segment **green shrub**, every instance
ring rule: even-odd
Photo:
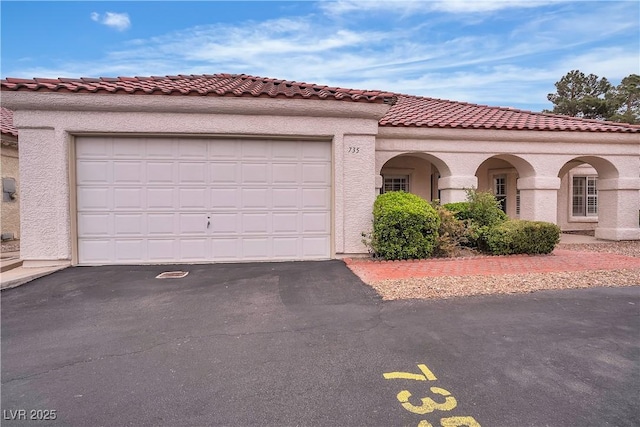
[[[500,203],[491,192],[479,192],[474,189],[469,189],[467,190],[468,209],[467,216],[476,227],[492,227],[507,220],[508,218],[506,214],[501,208]]]
[[[469,219],[469,202],[468,201],[464,202],[458,202],[448,203],[441,206],[453,213],[456,218],[460,220],[464,220]]]
[[[480,248],[495,255],[524,254],[546,254],[551,253],[560,240],[560,231],[559,227],[552,223],[537,221],[515,220],[508,220],[492,227],[486,229],[482,232]]]
[[[405,259],[419,259],[431,256],[435,249],[438,229],[440,225],[440,219],[434,208],[426,201],[418,196],[409,193],[399,192],[388,192],[377,197],[373,210],[373,230],[370,244],[374,255],[388,260]]]
[[[440,205],[436,202],[431,204],[438,214],[440,222],[434,255],[438,257],[451,257],[457,255],[460,247],[468,243],[467,233],[467,222],[459,220],[456,216],[453,210],[448,207]]]

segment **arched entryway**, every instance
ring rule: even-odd
[[[404,191],[412,193],[430,201],[440,198],[438,187],[438,180],[443,174],[447,175],[450,174],[448,166],[441,160],[436,157],[426,153],[414,152],[409,153],[402,153],[389,156],[390,158],[384,159],[379,169],[380,181],[378,187],[379,192],[382,193],[389,191]]]
[[[620,203],[620,193],[619,172],[615,165],[603,158],[594,156],[580,156],[568,161],[559,169],[558,176],[561,181],[558,197],[557,207],[558,224],[563,231],[572,231],[585,232],[595,235],[598,228],[618,228],[616,220]]]
[[[503,154],[490,157],[480,164],[476,172],[479,191],[487,191],[493,193],[501,204],[502,208],[509,217],[516,218],[520,217],[522,206],[522,200],[518,184],[518,179],[535,175],[534,169],[529,162],[519,157],[507,154]]]

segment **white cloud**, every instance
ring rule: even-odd
[[[119,31],[123,31],[130,28],[131,24],[129,16],[125,13],[121,13],[107,12],[102,15],[96,12],[92,12],[90,16],[93,21],[98,22],[109,27],[111,27]]]
[[[342,15],[355,12],[387,12],[404,15],[420,13],[443,12],[454,14],[462,14],[495,12],[507,9],[540,7],[549,4],[557,4],[565,0],[441,0],[422,1],[413,0],[340,0],[334,1],[320,2],[319,8],[329,15]]]
[[[131,76],[185,74],[240,73],[362,89],[377,89],[478,103],[536,109],[549,108],[545,95],[554,90],[553,84],[573,68],[607,77],[615,84],[623,77],[638,70],[638,22],[625,8],[612,6],[584,12],[579,6],[539,15],[527,13],[520,20],[500,18],[509,31],[494,31],[488,26],[481,27],[484,31],[467,32],[464,23],[452,28],[436,28],[423,18],[388,27],[350,25],[339,20],[320,19],[318,15],[195,27],[144,39],[134,39],[105,54],[103,58],[65,63],[46,68],[26,68],[23,63],[13,76],[66,77]],[[595,22],[608,22],[606,27],[594,32]],[[102,23],[105,17],[95,13],[91,18]]]

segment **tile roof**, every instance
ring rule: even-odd
[[[566,116],[542,113],[538,113],[502,107],[495,107],[416,96],[402,95],[398,94],[397,101],[380,121],[380,126],[396,127],[455,128],[480,129],[539,130],[560,131],[620,132],[629,132],[640,133],[640,126],[634,125],[583,119]]]
[[[10,110],[0,106],[0,130],[2,134],[7,134],[16,137],[18,136],[18,130],[14,127],[13,122],[13,112]]]
[[[298,82],[251,76],[243,74],[216,74],[214,75],[193,75],[103,78],[83,78],[73,79],[67,78],[51,79],[39,78],[29,79],[7,78],[0,81],[2,91],[21,91],[92,93],[114,93],[144,95],[178,95],[252,97],[326,99],[381,103],[385,102],[390,103],[394,101],[394,94],[388,92],[347,89]]]
[[[398,127],[452,128],[605,132],[627,132],[640,133],[640,126],[582,119],[565,116],[519,110],[511,108],[495,107],[380,91],[357,90],[251,76],[243,74],[216,74],[212,75],[192,75],[137,77],[58,79],[34,78],[30,79],[7,78],[0,81],[1,91],[22,91],[153,95],[174,95],[321,99],[382,103],[392,104],[391,108],[379,122],[382,127]]]

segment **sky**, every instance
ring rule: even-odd
[[[0,1],[1,38],[0,73],[3,78],[102,77],[234,73],[358,89],[372,89],[535,111],[553,108],[546,95],[555,91],[554,83],[572,69],[605,77],[616,85],[628,74],[640,74],[640,1],[489,0],[379,1],[193,1],[133,2],[87,1]]]

